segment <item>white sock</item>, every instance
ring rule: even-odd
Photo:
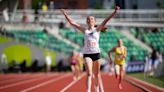
[[[99,86],[95,86],[95,92],[99,92]]]
[[[87,89],[87,92],[91,92],[90,89]]]

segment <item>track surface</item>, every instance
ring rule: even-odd
[[[85,78],[85,73],[82,74],[80,79],[75,81],[73,79],[72,74],[68,72],[69,73],[36,73],[18,74],[0,74],[0,92],[85,92],[86,87],[85,86],[85,82],[86,76]],[[118,89],[117,85],[117,81],[114,76],[109,76],[109,74],[107,73],[102,73],[102,83],[104,91],[105,92],[145,92],[144,90],[138,87],[127,81],[123,80],[123,88],[122,90]],[[141,87],[142,86],[150,91],[155,92],[163,92],[151,87],[150,87],[147,85],[143,85],[142,83],[138,83]],[[131,80],[137,83],[135,80],[132,79],[127,77],[128,80]],[[92,92],[94,92],[94,88],[92,85]]]

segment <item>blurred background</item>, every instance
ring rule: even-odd
[[[162,80],[164,80],[164,61],[163,63],[164,55],[164,0],[0,0],[0,73],[13,73],[36,72],[45,72],[47,71],[51,72],[70,71],[69,58],[73,50],[76,50],[79,54],[79,66],[83,67],[82,53],[81,50],[83,46],[83,34],[70,26],[61,13],[59,9],[63,8],[67,10],[69,15],[78,23],[85,27],[86,23],[86,17],[89,15],[95,16],[97,25],[101,23],[104,19],[112,13],[115,6],[117,5],[121,8],[117,14],[110,21],[106,26],[108,31],[101,33],[100,37],[101,59],[101,70],[106,72],[113,70],[108,65],[108,57],[107,53],[112,47],[116,45],[118,37],[122,39],[124,44],[127,48],[126,71],[129,74],[133,76],[149,76],[162,77]],[[50,69],[46,67],[49,65]]]

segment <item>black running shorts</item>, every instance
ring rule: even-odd
[[[88,57],[92,59],[92,61],[96,61],[96,60],[100,59],[100,53],[95,53],[93,54],[84,54],[83,57],[84,58]]]

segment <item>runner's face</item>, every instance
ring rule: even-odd
[[[93,27],[95,26],[95,18],[92,16],[88,16],[87,18],[87,22],[88,26]]]
[[[118,45],[120,46],[124,45],[123,44],[121,39],[118,39]]]

